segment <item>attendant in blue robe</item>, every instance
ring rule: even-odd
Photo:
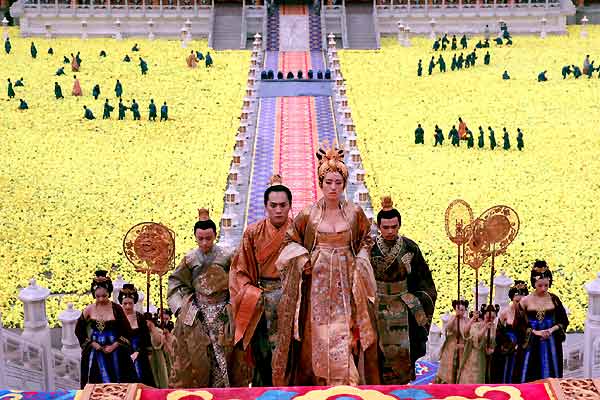
[[[213,65],[213,61],[211,56],[210,53],[211,52],[207,52],[205,58],[205,65],[207,68],[212,66]]]
[[[203,54],[201,53],[203,52],[197,51],[196,52],[196,58],[199,60],[203,60],[204,58]]]
[[[451,50],[457,50],[457,40],[455,35],[453,35],[451,43]]]
[[[58,82],[55,82],[54,91],[56,99],[64,99],[63,92],[62,94],[62,89]]]
[[[168,119],[168,107],[166,102],[165,101],[162,107],[161,105],[160,114],[160,121],[167,121]]]
[[[424,131],[419,122],[418,126],[415,131],[415,144],[424,144]]]
[[[114,107],[109,104],[109,100],[107,99],[106,98],[103,109],[103,119],[110,119],[110,114],[114,109]]]
[[[20,104],[19,105],[18,109],[20,110],[24,110],[29,109],[27,102],[22,99],[19,99]]]
[[[494,150],[497,145],[495,137],[495,134],[490,125],[488,128],[489,132],[489,136],[490,146],[491,150]]]
[[[145,60],[143,60],[140,56],[139,60],[140,64],[141,74],[143,75],[147,74],[148,68],[148,66]]]
[[[484,65],[489,65],[490,63],[490,61],[491,57],[489,52],[488,50],[484,56]]]
[[[436,64],[433,55],[428,66],[428,71],[429,75],[431,75]]]
[[[537,81],[540,82],[544,82],[548,81],[547,77],[546,76],[547,71],[545,70],[538,74]]]
[[[67,56],[63,56],[63,64],[71,64],[71,61]]]
[[[522,151],[524,147],[523,134],[520,128],[518,128],[517,131],[518,132],[517,137],[517,147],[519,151]]]
[[[511,79],[507,71],[505,70],[502,76],[502,79],[505,80],[509,80]]]
[[[422,65],[422,61],[420,58],[418,62],[417,72],[417,76],[420,77],[422,76],[422,72],[423,70]]]
[[[13,90],[13,85],[9,77],[8,82],[8,84],[7,91],[9,99],[10,99],[14,98],[16,94],[15,93],[14,88]]]
[[[582,77],[582,72],[580,68],[578,66],[572,65],[573,74],[575,78],[576,79],[578,79],[581,75]]]
[[[36,47],[33,41],[31,44],[30,50],[32,59],[33,58],[37,58],[37,54],[38,52]]]
[[[123,89],[121,82],[117,79],[115,87],[115,94],[117,98],[118,98],[122,97]]]
[[[151,99],[148,107],[149,111],[149,120],[152,121],[156,121],[157,115],[157,108],[155,104],[153,99]]]
[[[92,94],[95,100],[97,100],[100,94],[101,93],[99,84],[96,84],[93,88]]]
[[[478,148],[482,149],[483,147],[484,149],[484,132],[482,127],[480,125],[479,127],[478,145]]]
[[[22,77],[16,81],[14,86],[17,87],[24,87],[23,79],[24,80]]]
[[[149,355],[152,349],[149,329],[145,317],[140,313],[135,311],[135,306],[139,299],[138,293],[133,284],[124,284],[118,295],[119,302],[122,306],[131,328],[131,356],[134,366],[136,382],[139,382],[149,386],[155,386],[155,384],[149,359]]]
[[[446,72],[446,65],[445,61],[442,56],[441,53],[438,59],[438,62],[437,62],[439,66],[440,72]]]
[[[92,109],[86,108],[88,107],[84,105],[83,107],[84,109],[84,118],[88,120],[92,120],[96,119],[91,110]]]
[[[131,59],[126,53],[126,55],[123,60],[123,62],[130,62],[131,60]]]
[[[462,48],[463,49],[467,49],[468,45],[467,39],[466,35],[463,35],[460,40],[460,41]]]
[[[47,52],[48,55],[54,55],[54,51],[52,47],[50,47]]]
[[[507,131],[505,127],[503,129],[503,149],[506,150],[510,150],[510,141],[509,134]]]
[[[131,112],[132,111],[134,121],[135,120],[139,120],[141,119],[141,115],[139,111],[139,104],[133,98],[130,108]]]
[[[511,384],[518,381],[513,378],[518,369],[519,342],[517,333],[514,327],[515,320],[517,319],[517,313],[521,312],[519,305],[520,300],[529,294],[526,282],[517,280],[509,290],[508,294],[511,301],[509,305],[500,312],[497,325],[496,334],[496,346],[492,357],[491,368],[491,383],[504,383]]]
[[[131,327],[121,306],[110,301],[113,288],[112,282],[105,271],[96,271],[96,276],[91,285],[91,292],[96,302],[86,307],[76,324],[75,333],[79,341],[82,351],[80,381],[82,389],[87,383],[126,383],[135,382],[133,362],[130,357],[131,340]]]
[[[453,72],[456,68],[457,70],[457,58],[456,54],[454,54],[451,62],[451,69]]]
[[[10,54],[12,47],[10,41],[11,40],[7,37],[5,40],[4,46],[6,54]]]
[[[537,260],[531,272],[531,281],[534,291],[520,301],[520,306],[523,311],[515,322],[515,327],[521,339],[520,344],[523,350],[522,362],[520,370],[520,382],[525,383],[550,378],[563,378],[563,352],[562,345],[566,338],[566,332],[569,322],[565,309],[559,297],[549,291],[553,281],[552,274],[545,261]]]
[[[124,120],[126,115],[126,111],[128,108],[123,103],[121,98],[119,98],[118,111],[118,120]]]
[[[139,48],[137,43],[135,43],[131,50],[133,52],[139,52]]]

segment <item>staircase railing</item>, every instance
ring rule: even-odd
[[[242,8],[241,25],[241,26],[240,49],[244,49],[246,48],[247,36],[247,31],[246,10],[246,0],[244,0],[242,4],[243,4]]]
[[[208,43],[209,48],[213,48],[214,34],[214,29],[215,11],[215,7],[214,0],[211,0],[212,4],[210,12],[209,22],[209,26]]]
[[[376,0],[373,0],[372,19],[372,21],[374,28],[376,43],[376,48],[380,50],[380,33],[378,23],[377,9]]]
[[[347,20],[346,13],[345,0],[342,0],[342,18],[341,25],[342,33],[341,31],[342,41],[342,46],[343,48],[347,48],[349,47],[347,34]]]

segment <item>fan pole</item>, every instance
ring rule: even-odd
[[[495,267],[495,241],[492,245],[491,261],[491,265],[490,286],[490,291],[489,304],[493,306],[493,289],[494,285]]]
[[[475,312],[478,312],[479,308],[479,302],[478,304],[479,296],[479,272],[479,268],[475,269]]]
[[[162,275],[159,275],[159,290],[160,302],[159,319],[160,329],[164,328],[163,313],[163,292]]]
[[[150,311],[150,267],[148,267],[147,270],[147,281],[146,290],[147,288],[146,295],[146,312],[149,313]]]
[[[460,302],[461,289],[460,285],[461,281],[461,246],[460,241],[457,245],[457,306],[457,310],[455,310],[456,315],[457,329],[457,348],[460,343],[461,331],[460,324],[460,318],[458,314],[458,310],[461,307]],[[460,365],[460,353],[461,352],[457,351],[457,365],[461,366]],[[459,226],[457,222],[457,237],[458,235],[458,231],[460,226],[462,236],[462,219]],[[464,252],[464,242],[463,245],[463,254]]]

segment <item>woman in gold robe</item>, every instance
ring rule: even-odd
[[[358,385],[360,381],[357,363],[359,356],[377,342],[377,333],[372,317],[369,313],[370,303],[375,303],[376,285],[369,259],[372,240],[369,234],[371,225],[363,210],[358,206],[340,199],[347,182],[348,171],[343,161],[343,152],[333,148],[326,151],[320,149],[317,155],[319,160],[318,177],[323,196],[318,202],[307,207],[296,217],[286,236],[283,249],[277,263],[283,281],[283,293],[278,308],[279,328],[277,345],[272,361],[274,386],[301,385]]]
[[[434,383],[439,384],[455,384],[458,382],[459,368],[463,358],[465,343],[465,337],[468,330],[469,319],[465,316],[469,303],[465,300],[453,300],[452,305],[454,310],[454,314],[450,316],[445,329],[445,340],[440,351],[440,362],[437,375],[435,379]]]

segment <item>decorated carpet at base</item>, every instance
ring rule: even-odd
[[[168,390],[152,389],[136,384],[127,385],[123,384],[88,385],[84,391],[36,392],[0,391],[0,399],[29,400],[84,400],[91,399],[156,400],[231,400],[235,399],[280,400],[397,400],[411,399],[423,400],[552,400],[597,398],[588,395],[600,395],[597,382],[588,380],[550,380],[543,383],[533,383],[518,385],[431,385],[409,386],[373,386],[351,387],[347,386],[327,387],[250,388]]]

